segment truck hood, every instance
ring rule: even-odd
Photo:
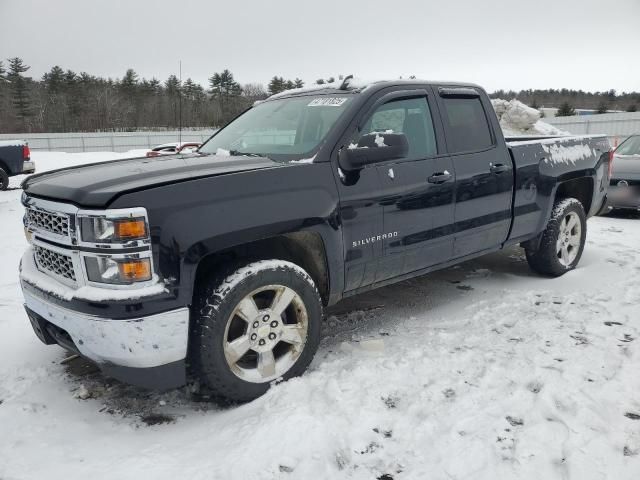
[[[197,154],[188,154],[146,158],[146,157],[95,163],[56,170],[31,176],[23,182],[22,187],[27,194],[48,199],[72,203],[84,207],[104,207],[122,193],[206,177],[235,173],[244,171],[276,167],[283,165],[263,157],[224,156]]]

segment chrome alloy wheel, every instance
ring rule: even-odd
[[[255,290],[243,298],[237,305],[227,321],[223,343],[225,358],[232,372],[242,380],[254,383],[266,383],[283,376],[297,361],[304,349],[308,330],[308,317],[307,310],[300,296],[291,288],[280,285],[268,285]]]
[[[559,261],[563,266],[568,267],[577,257],[580,247],[582,228],[579,216],[574,212],[569,212],[563,219],[559,227],[559,233],[556,245],[556,253]]]

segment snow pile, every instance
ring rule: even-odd
[[[569,133],[558,129],[555,127],[540,120],[541,115],[539,111],[526,105],[515,99],[509,101],[501,99],[493,99],[491,101],[498,117],[505,136],[536,135],[568,135]]]

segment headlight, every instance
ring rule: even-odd
[[[89,282],[116,286],[127,286],[151,281],[154,277],[151,256],[151,250],[150,231],[146,209],[139,207],[125,209],[109,209],[100,211],[84,210],[79,211],[77,215],[77,225],[79,232],[79,247],[91,249],[82,253],[86,278]],[[128,253],[135,247],[135,253]]]
[[[123,285],[150,280],[152,276],[150,259],[146,258],[138,259],[116,259],[109,257],[86,257],[85,262],[88,280],[94,282]]]
[[[84,242],[99,243],[119,243],[134,240],[144,239],[148,237],[148,231],[146,219],[144,217],[126,218],[91,217],[86,216],[80,218],[81,237]]]

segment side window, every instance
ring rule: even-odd
[[[484,109],[479,98],[445,98],[442,98],[445,112],[443,120],[444,121],[450,153],[484,150],[492,146],[493,142]]]
[[[360,137],[367,134],[375,132],[404,133],[407,137],[409,145],[409,152],[408,159],[413,160],[433,156],[437,153],[437,149],[435,133],[430,110],[425,97],[391,101],[378,107],[369,118],[361,131],[356,134],[352,142],[357,144]]]

